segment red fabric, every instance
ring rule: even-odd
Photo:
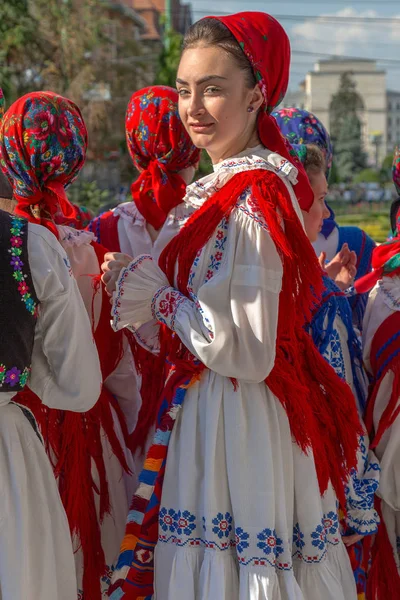
[[[129,103],[126,116],[126,136],[128,149],[135,166],[140,172],[138,179],[131,186],[132,197],[138,209],[148,223],[158,230],[162,227],[169,212],[182,201],[186,190],[186,185],[178,172],[197,163],[199,159],[199,151],[192,143],[180,119],[178,111],[178,95],[175,89],[163,86],[153,86],[134,93]]]
[[[287,34],[279,23],[270,15],[260,12],[244,12],[222,17],[207,17],[216,19],[225,25],[236,39],[251,64],[264,98],[264,104],[258,115],[258,131],[261,142],[268,149],[279,154],[295,165],[299,172],[295,192],[301,208],[306,211],[310,210],[314,198],[307,175],[296,153],[284,137],[271,113],[278,104],[282,101],[287,89],[289,79],[290,57],[290,44]]]
[[[100,215],[91,221],[87,229],[93,233],[96,237],[98,242],[109,251],[114,252],[121,252],[118,231],[118,227],[119,217],[114,216],[114,212],[110,210]]]
[[[368,574],[367,585],[367,596],[368,600],[400,600],[400,579],[393,552],[393,548],[390,542],[385,524],[383,519],[381,505],[381,499],[375,495],[375,508],[379,515],[381,520],[372,548],[371,568]]]
[[[393,423],[400,413],[400,407],[397,406],[400,395],[400,335],[395,334],[400,331],[400,313],[396,311],[383,321],[373,337],[370,354],[372,371],[374,376],[374,380],[370,388],[370,394],[368,400],[365,418],[365,424],[371,440],[370,445],[371,449],[375,448],[379,443],[384,433]],[[373,423],[373,414],[376,400],[380,387],[382,381],[389,370],[393,372],[394,376],[391,394],[386,407],[380,419],[378,430],[374,432]]]
[[[282,289],[279,300],[279,313],[275,365],[265,382],[284,407],[288,415],[292,433],[297,443],[305,453],[311,448],[314,456],[321,494],[325,493],[330,479],[341,504],[345,506],[344,483],[351,468],[356,465],[357,438],[362,432],[352,393],[348,385],[339,378],[327,362],[320,356],[311,339],[304,329],[304,325],[311,315],[311,310],[322,291],[322,273],[315,254],[299,222],[286,187],[276,174],[260,170],[237,174],[195,212],[181,231],[170,243],[161,255],[159,263],[173,286],[175,266],[179,265],[177,283],[181,292],[188,296],[187,286],[190,269],[199,250],[206,244],[222,218],[229,216],[243,190],[250,188],[254,199],[268,224],[270,234],[282,259],[284,276]],[[185,349],[178,337],[167,331],[163,344],[164,352],[168,349],[171,362],[179,367],[179,359],[185,355]]]
[[[12,184],[14,198],[17,202],[15,213],[33,222],[40,223],[52,231],[57,237],[57,230],[53,222],[56,216],[72,221],[78,216],[76,210],[68,200],[64,189],[76,178],[85,161],[87,146],[87,130],[79,109],[73,102],[52,92],[33,92],[22,97],[12,104],[5,114],[0,126],[0,148],[1,168]],[[39,207],[40,217],[35,219],[30,207]]]
[[[370,354],[371,358],[371,366],[374,377],[370,390],[365,418],[365,423],[370,439],[370,449],[376,448],[385,433],[399,415],[400,409],[397,405],[400,394],[400,335],[396,335],[400,330],[400,314],[396,311],[383,321],[373,337]],[[375,495],[375,507],[381,519],[372,549],[371,567],[368,575],[367,588],[367,600],[400,600],[400,579],[394,556],[394,551],[389,539],[381,508],[381,499]],[[382,381],[390,370],[393,374],[393,381],[390,397],[380,419],[377,431],[374,430],[373,419],[376,400]]]
[[[400,238],[395,238],[391,241],[387,242],[375,247],[372,254],[372,261],[371,263],[373,271],[369,273],[355,282],[354,286],[358,293],[362,293],[369,292],[384,275],[391,277],[400,273],[400,267],[393,259],[398,255],[400,255]]]

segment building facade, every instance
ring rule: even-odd
[[[388,144],[387,131],[387,109],[386,72],[377,68],[376,61],[367,59],[363,60],[333,59],[321,60],[316,63],[313,71],[308,72],[297,93],[298,99],[306,109],[318,116],[329,131],[331,127],[330,116],[330,107],[333,97],[338,91],[342,74],[348,72],[356,85],[356,91],[359,95],[360,105],[358,114],[362,125],[363,139],[365,149],[371,166],[381,163],[386,156]]]
[[[387,95],[387,152],[391,154],[396,146],[400,146],[400,92],[388,90]]]

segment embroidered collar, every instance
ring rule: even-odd
[[[57,225],[59,236],[60,241],[64,247],[79,247],[85,244],[91,244],[91,242],[96,240],[96,236],[93,233],[86,230],[77,230],[69,226],[65,226]]]
[[[384,302],[391,310],[400,311],[400,277],[396,276],[392,277],[383,277],[383,279],[378,281],[378,286],[380,290],[383,294],[383,298]]]
[[[214,172],[208,175],[188,186],[186,195],[184,201],[195,208],[199,208],[202,204],[229,181],[235,174],[251,170],[262,169],[274,171],[293,185],[296,185],[297,181],[298,170],[289,161],[277,154],[272,152],[260,145],[256,147],[248,149],[236,156],[232,157],[214,165]]]
[[[119,217],[130,222],[130,223],[141,227],[145,227],[145,219],[142,214],[138,210],[134,201],[130,201],[121,204],[116,207],[113,212],[115,217]],[[191,207],[187,207],[187,203],[183,202],[171,210],[167,218],[173,221],[183,221],[189,218],[192,212]]]

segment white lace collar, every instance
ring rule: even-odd
[[[119,204],[113,211],[114,217],[119,217],[130,222],[130,223],[141,227],[145,227],[145,219],[136,206],[135,201],[130,201]],[[182,221],[188,218],[191,213],[187,205],[183,202],[171,210],[167,217],[174,221]]]
[[[378,286],[383,294],[383,301],[391,310],[400,311],[400,276],[395,276],[393,277],[383,277],[383,279],[378,281]]]
[[[270,171],[274,171],[293,185],[297,183],[298,170],[289,161],[278,154],[272,152],[260,145],[253,148],[249,148],[238,155],[222,161],[214,166],[214,172],[193,183],[187,187],[186,195],[184,201],[195,208],[199,208],[202,204],[224,185],[237,173],[263,168]]]
[[[85,244],[91,244],[91,242],[96,240],[95,234],[86,230],[77,230],[69,226],[57,225],[57,229],[59,234],[60,241],[64,247],[79,247]]]

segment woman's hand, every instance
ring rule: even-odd
[[[356,265],[357,263],[357,256],[355,252],[350,250],[348,244],[344,243],[339,253],[327,264],[325,264],[326,254],[322,252],[319,258],[320,264],[327,274],[336,284],[342,291],[344,291],[353,284],[357,271]]]
[[[346,536],[342,536],[342,538],[343,542],[346,547],[349,547],[353,545],[362,539],[363,539],[364,536],[359,534],[353,534],[355,535]]]
[[[104,261],[100,268],[103,270],[102,280],[106,288],[107,293],[111,296],[115,290],[118,279],[122,269],[128,266],[132,262],[133,258],[126,254],[109,252],[104,255]]]

